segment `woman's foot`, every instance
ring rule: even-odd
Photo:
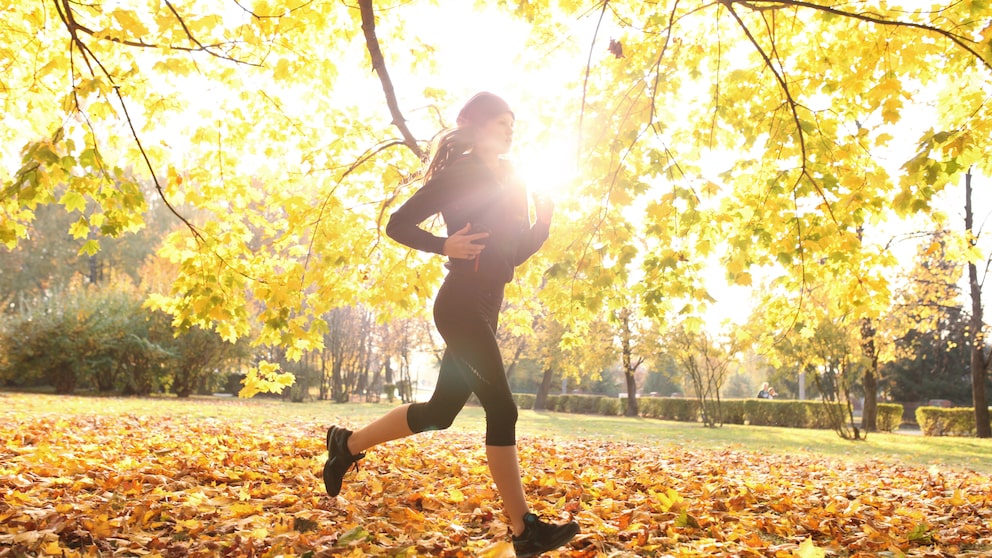
[[[527,513],[524,517],[525,528],[521,535],[512,537],[513,546],[517,557],[531,557],[559,547],[570,541],[580,531],[577,523],[573,521],[562,524],[552,524],[541,521],[534,513]]]
[[[352,455],[348,447],[347,442],[352,432],[346,429],[333,426],[328,429],[326,441],[328,453],[328,458],[323,469],[323,478],[326,492],[331,496],[337,496],[340,492],[344,476],[352,465],[365,456],[365,454]]]

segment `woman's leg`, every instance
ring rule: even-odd
[[[511,522],[511,527],[514,535],[520,535],[524,529],[524,523],[523,519],[529,510],[524,493],[520,471],[516,445],[510,446],[496,446],[486,445],[486,452],[490,471],[502,499],[505,511]]]
[[[392,410],[373,422],[354,432],[334,426],[328,430],[327,437],[328,459],[325,463],[322,475],[325,488],[329,496],[337,496],[341,489],[344,478],[354,463],[364,457],[364,451],[376,445],[427,430],[447,428],[464,405],[471,393],[459,370],[460,364],[447,350],[441,364],[438,381],[430,402],[403,405]]]
[[[439,293],[435,308],[435,318],[438,329],[446,343],[448,352],[461,364],[458,368],[466,385],[476,394],[486,413],[486,450],[489,467],[514,533],[518,535],[524,531],[524,517],[529,511],[524,494],[515,440],[515,426],[517,419],[517,409],[509,387],[495,333],[502,296],[501,290],[483,291],[472,285],[462,285]]]
[[[407,416],[410,405],[408,404],[394,408],[381,417],[362,428],[353,432],[347,440],[347,447],[352,455],[356,455],[376,445],[408,436],[413,433],[408,424]]]
[[[446,349],[441,364],[437,384],[429,402],[403,405],[395,408],[380,418],[351,434],[347,444],[350,452],[355,455],[377,445],[428,430],[442,430],[448,428],[467,401],[471,391],[464,381],[458,368],[459,364]]]

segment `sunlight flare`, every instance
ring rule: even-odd
[[[530,149],[526,149],[523,155],[516,158],[514,162],[517,173],[533,195],[548,197],[555,201],[559,201],[563,198],[569,196],[579,176],[574,137],[564,140],[559,140]]]

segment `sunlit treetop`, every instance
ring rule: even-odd
[[[388,315],[421,311],[443,274],[440,258],[411,253],[384,238],[384,218],[416,189],[431,137],[453,121],[460,103],[477,90],[495,90],[512,102],[518,118],[515,160],[526,179],[557,198],[559,216],[550,243],[518,280],[541,290],[548,309],[573,325],[605,307],[633,304],[654,318],[688,320],[695,328],[714,299],[704,276],[719,262],[731,284],[750,286],[758,275],[772,278],[791,295],[769,313],[770,323],[784,323],[801,308],[806,285],[833,282],[844,310],[875,316],[888,302],[885,269],[893,263],[870,235],[880,221],[930,210],[931,199],[971,166],[987,176],[992,56],[992,10],[981,0],[943,4],[766,0],[706,2],[447,2],[383,4],[291,1],[238,1],[77,3],[58,0],[9,6],[0,33],[3,169],[0,240],[9,248],[27,234],[38,204],[59,204],[78,218],[70,231],[93,254],[102,238],[138,229],[148,204],[169,204],[178,224],[160,251],[180,269],[172,288],[151,300],[176,316],[176,325],[208,324],[227,336],[286,345],[295,356],[320,344],[321,316],[333,307],[363,302]]]

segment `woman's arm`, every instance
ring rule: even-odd
[[[537,220],[522,234],[515,258],[515,265],[520,265],[537,252],[549,237],[554,205],[550,198],[542,197],[535,197]],[[523,192],[523,209],[524,215],[529,215],[527,203],[526,192]]]
[[[386,234],[393,239],[411,248],[432,253],[444,255],[444,246],[446,238],[437,236],[423,229],[419,225],[428,218],[441,212],[445,196],[444,181],[435,178],[430,180],[407,201],[391,215],[386,227]]]

